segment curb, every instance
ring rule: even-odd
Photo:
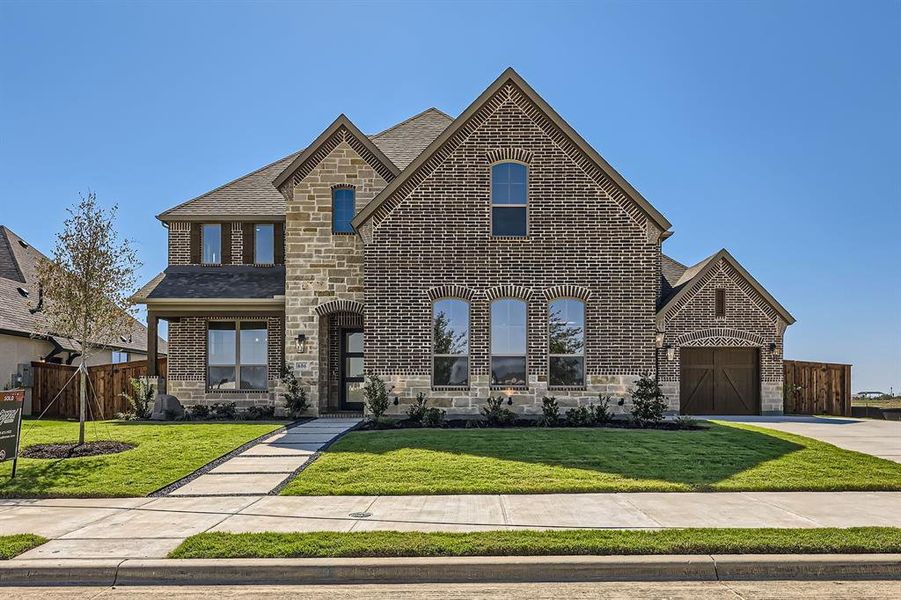
[[[0,562],[0,586],[89,585],[192,585],[454,583],[645,581],[786,580],[901,580],[901,554],[826,555],[671,555],[649,556],[520,556],[486,557],[261,559],[131,559],[123,560],[13,560]]]

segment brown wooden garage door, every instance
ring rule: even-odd
[[[680,395],[680,413],[692,415],[760,415],[760,381],[758,348],[680,348],[681,362]]]

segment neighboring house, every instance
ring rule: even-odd
[[[81,347],[78,341],[58,336],[43,335],[46,330],[40,309],[43,301],[36,274],[38,261],[46,258],[37,250],[6,227],[0,225],[0,388],[7,385],[14,387],[18,385],[21,365],[37,361],[67,364],[78,363],[77,359],[81,354]],[[122,331],[118,339],[88,355],[88,365],[94,365],[145,359],[147,350],[147,330],[139,321],[133,319],[132,326],[126,331]]]
[[[308,387],[315,411],[325,413],[362,409],[363,374],[383,377],[391,388],[391,413],[402,413],[419,391],[450,413],[476,414],[489,395],[506,395],[517,412],[538,413],[543,396],[555,395],[564,406],[595,401],[600,393],[625,398],[636,377],[657,369],[672,410],[688,413],[781,413],[783,332],[794,318],[724,249],[690,268],[661,254],[672,225],[510,68],[455,119],[433,108],[369,137],[342,114],[310,146],[157,216],[169,230],[169,266],[138,293],[137,300],[148,305],[151,334],[160,318],[169,322],[168,391],[187,404],[233,400],[242,405],[279,402],[279,371],[286,363]]]

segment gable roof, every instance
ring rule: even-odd
[[[512,67],[507,69],[414,160],[367,205],[353,218],[353,226],[358,229],[415,174],[426,166],[430,158],[447,143],[507,84],[512,84],[522,92],[563,134],[570,141],[632,200],[637,204],[640,209],[664,231],[671,227],[671,223],[660,213],[636,190],[595,150],[545,101],[523,80]]]
[[[370,136],[373,143],[401,169],[405,168],[428,147],[431,142],[435,139],[453,122],[453,118],[433,106],[379,133]]]
[[[720,251],[685,269],[675,282],[669,295],[663,302],[657,313],[658,325],[665,319],[666,312],[678,304],[681,300],[692,292],[698,282],[703,281],[706,274],[717,266],[721,260],[725,260],[762,298],[789,325],[795,323],[795,318],[725,249],[721,249]],[[670,273],[674,271],[670,264]],[[681,262],[676,264],[682,266]]]
[[[386,180],[393,180],[400,172],[399,168],[364,134],[342,113],[313,143],[291,161],[274,179],[271,183],[274,188],[278,188],[299,171],[308,163],[317,164],[323,157],[319,156],[321,148],[336,136],[343,136],[340,141],[347,141],[353,145],[359,145],[354,149]]]
[[[76,350],[80,347],[76,342],[55,336],[44,336],[45,322],[41,313],[30,311],[38,305],[39,297],[37,267],[39,260],[46,260],[45,256],[6,227],[0,224],[0,331],[17,335],[42,337],[54,341],[66,350]],[[135,351],[146,351],[147,328],[135,319],[131,319],[131,327],[126,331],[120,332],[123,338],[110,342],[109,347]],[[163,353],[166,349],[166,341],[160,340],[160,348]],[[18,290],[22,289],[26,295]]]

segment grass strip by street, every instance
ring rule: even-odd
[[[62,459],[19,459],[17,477],[10,479],[11,461],[0,463],[0,497],[23,497],[36,498],[59,497],[119,497],[144,496],[186,476],[213,460],[251,440],[279,428],[284,423],[262,422],[234,422],[220,423],[102,421],[87,423],[87,441],[114,440],[131,444],[136,448],[115,454]],[[77,439],[78,423],[58,420],[27,421],[23,422],[23,446],[51,443],[74,443]]]
[[[370,532],[254,533],[204,533],[191,536],[169,554],[169,558],[288,558],[498,556],[716,554],[764,554],[901,553],[901,528],[866,527],[862,528],[768,529],[708,528],[655,530],[615,530],[487,531],[463,533],[375,531]]]
[[[0,560],[8,560],[16,556],[43,544],[48,541],[46,538],[31,534],[16,534],[14,535],[0,535]]]
[[[674,431],[619,429],[417,429],[353,432],[338,441],[284,488],[282,495],[376,495],[621,492],[742,491],[856,491],[901,490],[901,464],[844,449],[806,437],[745,425],[714,422],[707,431]]]

